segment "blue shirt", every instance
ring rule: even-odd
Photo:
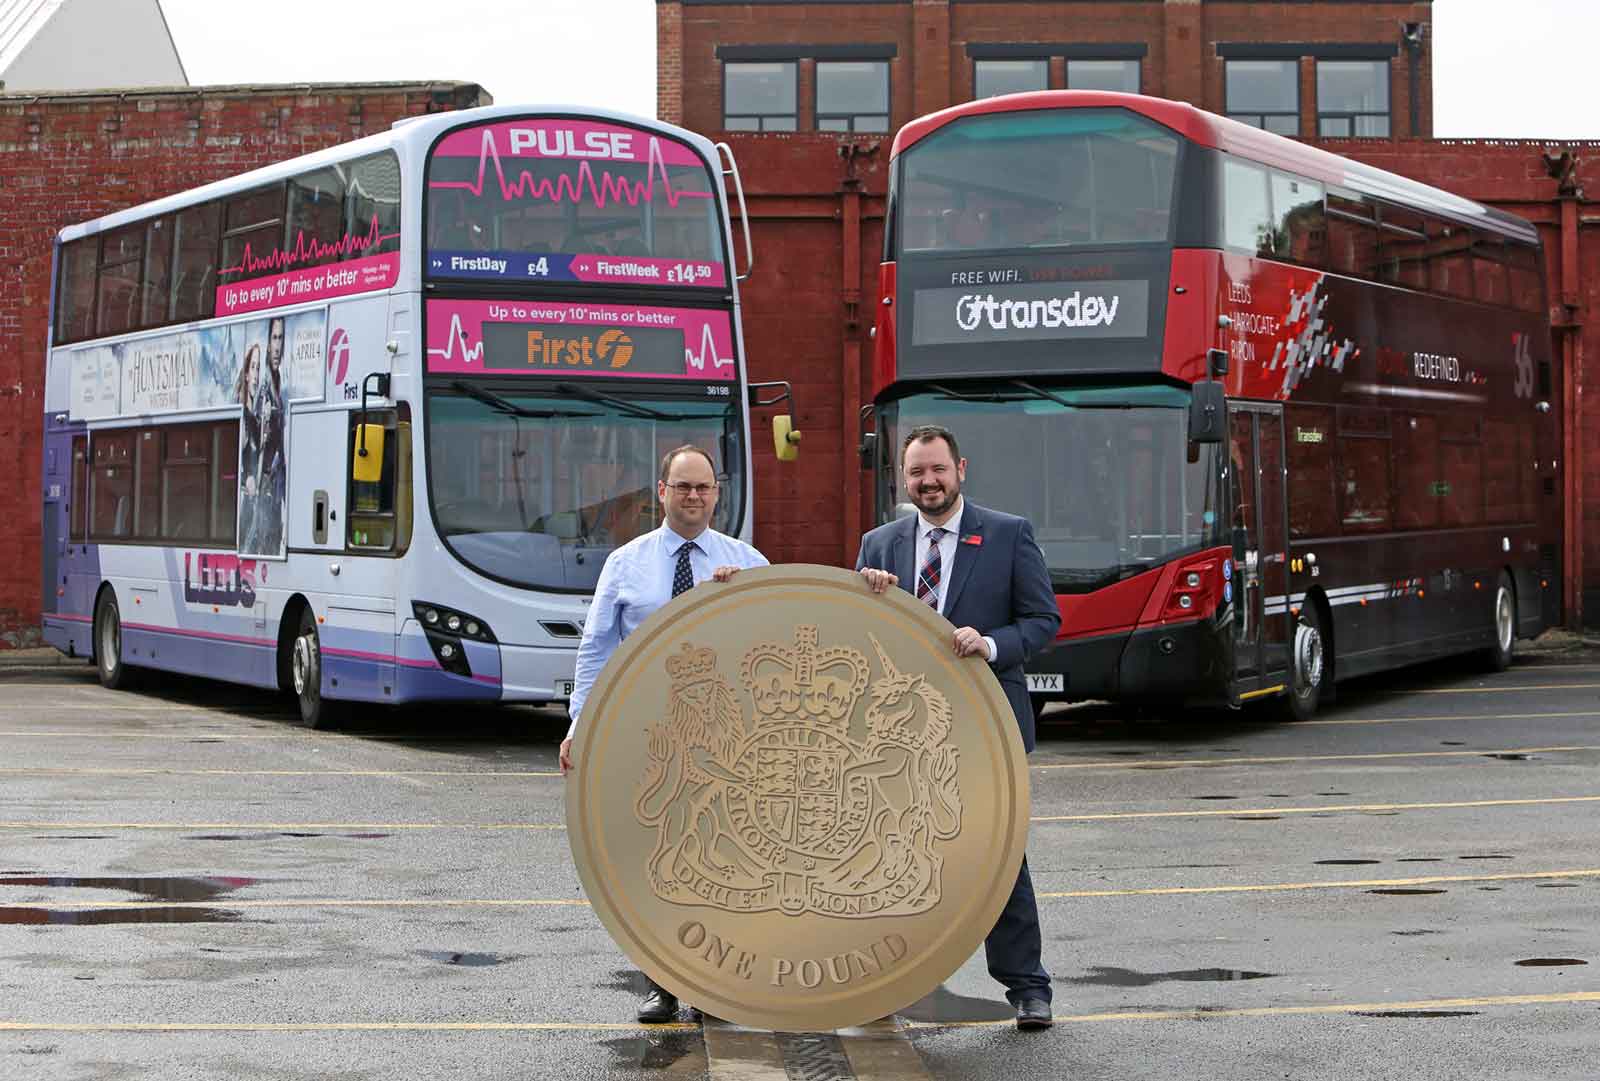
[[[598,675],[621,642],[670,598],[678,551],[687,541],[665,524],[612,551],[601,572],[577,653],[574,687],[569,703],[570,725],[567,738],[573,738],[582,709]],[[767,559],[752,546],[708,528],[693,541],[697,547],[689,555],[695,584],[710,578],[717,567],[729,565],[745,569],[769,565]]]

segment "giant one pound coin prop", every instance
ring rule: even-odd
[[[664,987],[711,1015],[755,1027],[810,1032],[866,1023],[917,1001],[954,972],[984,940],[1011,892],[1024,851],[1029,805],[1027,766],[1016,723],[998,682],[982,659],[953,655],[953,626],[900,588],[874,596],[858,574],[832,568],[791,565],[742,571],[728,584],[703,583],[663,607],[628,638],[601,674],[585,707],[575,743],[576,773],[567,780],[567,826],[577,869],[597,915],[627,956]]]

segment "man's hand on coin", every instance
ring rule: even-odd
[[[575,767],[571,755],[573,740],[569,738],[562,741],[559,750],[559,761],[563,776]]]
[[[740,568],[736,566],[724,565],[716,568],[713,572],[712,579],[720,583],[729,582]]]
[[[969,626],[960,628],[954,634],[954,650],[958,656],[981,656],[988,658],[988,648],[982,636],[976,629]]]
[[[873,593],[881,594],[898,584],[898,577],[894,574],[884,570],[872,568],[863,568],[860,573]]]

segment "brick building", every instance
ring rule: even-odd
[[[1402,0],[755,0],[658,0],[658,106],[661,117],[730,141],[741,164],[757,246],[757,271],[745,287],[745,329],[753,375],[794,381],[806,446],[798,469],[757,464],[757,543],[774,559],[851,562],[870,510],[855,452],[871,359],[870,325],[881,246],[888,145],[893,132],[913,118],[978,96],[1040,88],[1116,89],[1184,100],[1505,209],[1537,224],[1545,236],[1557,377],[1553,404],[1562,423],[1563,605],[1569,624],[1600,611],[1600,479],[1585,484],[1584,450],[1600,427],[1581,395],[1600,317],[1600,249],[1584,188],[1594,144],[1432,139],[1432,4]]]
[[[0,477],[0,518],[6,558],[0,562],[0,648],[37,644],[39,638],[41,425],[52,240],[62,226],[386,128],[401,117],[491,103],[488,95],[474,83],[405,83],[193,88],[189,90],[112,90],[50,95],[0,95],[0,149],[6,157],[0,172]]]

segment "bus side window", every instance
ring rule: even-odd
[[[402,555],[410,544],[413,516],[413,498],[410,413],[408,404],[402,402],[397,413],[366,413],[365,423],[382,425],[384,432],[379,480],[368,482],[351,478],[346,512],[347,544],[352,549]],[[353,464],[358,453],[363,416],[359,411],[351,413],[347,459]]]

